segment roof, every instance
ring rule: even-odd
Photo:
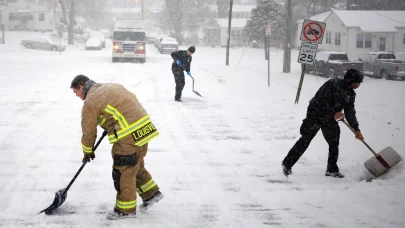
[[[245,27],[246,24],[248,19],[232,19],[231,28],[241,28]],[[216,19],[215,19],[220,27],[225,28],[223,27],[228,27],[228,18],[218,18]]]
[[[26,2],[22,1],[19,1],[21,2],[17,2],[13,4],[5,6],[6,7],[0,7],[0,11],[1,10],[15,6]]]
[[[401,27],[405,28],[405,11],[351,11],[337,10],[333,10],[336,14],[342,21],[346,27],[359,27],[364,32],[397,32],[397,27]]]
[[[311,17],[308,19],[323,22],[327,19],[332,12],[336,14],[346,27],[358,27],[364,32],[397,32],[399,27],[405,28],[405,11],[374,11],[338,10],[333,9],[331,10]],[[296,22],[299,23],[303,23],[303,19]]]
[[[319,14],[313,16],[308,19],[321,22],[324,22],[328,16],[329,16],[332,11],[329,11]],[[297,23],[303,23],[304,19],[297,21]]]

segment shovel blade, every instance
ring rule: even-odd
[[[383,150],[377,154],[379,156],[374,156],[369,159],[365,162],[364,161],[364,165],[368,170],[371,173],[376,177],[377,177],[383,174],[389,170],[390,168],[394,166],[402,160],[401,156],[391,147],[388,147]],[[388,166],[384,165],[384,160]]]
[[[65,188],[60,190],[55,193],[55,197],[53,202],[49,207],[45,209],[38,213],[42,213],[43,212],[48,215],[52,214],[53,211],[63,204],[63,203],[66,199],[67,195],[67,192]]]
[[[199,93],[199,92],[193,90],[193,92],[197,95],[201,97],[204,97],[200,94]]]

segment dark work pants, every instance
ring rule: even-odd
[[[339,153],[339,149],[340,129],[338,123],[334,120],[327,121],[323,121],[306,117],[308,118],[304,119],[300,129],[301,137],[295,144],[284,159],[283,163],[287,168],[291,168],[296,163],[306,150],[312,140],[321,128],[323,135],[325,139],[329,145],[329,154],[327,167],[327,171],[332,172],[339,172],[339,167],[338,169],[337,162]]]
[[[182,71],[174,70],[172,67],[172,70],[174,77],[176,85],[175,90],[175,100],[180,99],[181,99],[182,93],[182,91],[185,85],[185,81],[184,72]]]

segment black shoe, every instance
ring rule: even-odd
[[[177,102],[181,102],[183,101],[179,98],[174,100]]]
[[[149,200],[145,200],[141,206],[140,205],[140,210],[144,212],[145,211],[152,207],[154,203],[158,202],[165,196],[159,191],[155,193]]]
[[[116,208],[114,206],[114,210],[113,212],[109,212],[107,215],[107,219],[110,220],[115,220],[131,218],[135,218],[136,216],[136,212],[130,214],[126,214],[120,211]]]
[[[342,173],[338,172],[332,172],[326,171],[325,174],[325,176],[328,176],[338,178],[343,178],[345,177]]]
[[[292,174],[292,172],[291,168],[287,168],[283,163],[282,161],[281,165],[282,165],[283,174],[288,177],[288,176]]]

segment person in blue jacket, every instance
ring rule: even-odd
[[[182,102],[181,98],[182,94],[182,91],[185,85],[184,71],[186,71],[189,76],[191,76],[190,70],[190,66],[192,59],[192,55],[195,51],[195,47],[194,46],[190,46],[187,50],[182,50],[174,52],[171,53],[172,59],[173,57],[172,70],[176,84],[175,91],[175,95],[174,99],[178,102]]]
[[[322,85],[315,95],[310,101],[307,110],[307,114],[300,128],[301,137],[291,149],[282,162],[283,174],[287,176],[293,173],[291,169],[307,149],[310,143],[321,128],[323,135],[329,146],[329,156],[325,175],[340,178],[345,177],[339,170],[337,163],[339,152],[340,129],[337,121],[345,117],[350,125],[355,131],[355,137],[360,140],[364,140],[360,130],[356,115],[355,106],[354,106],[356,94],[354,90],[358,88],[362,82],[364,77],[360,71],[353,69],[349,69],[344,76],[344,79],[331,79]]]

